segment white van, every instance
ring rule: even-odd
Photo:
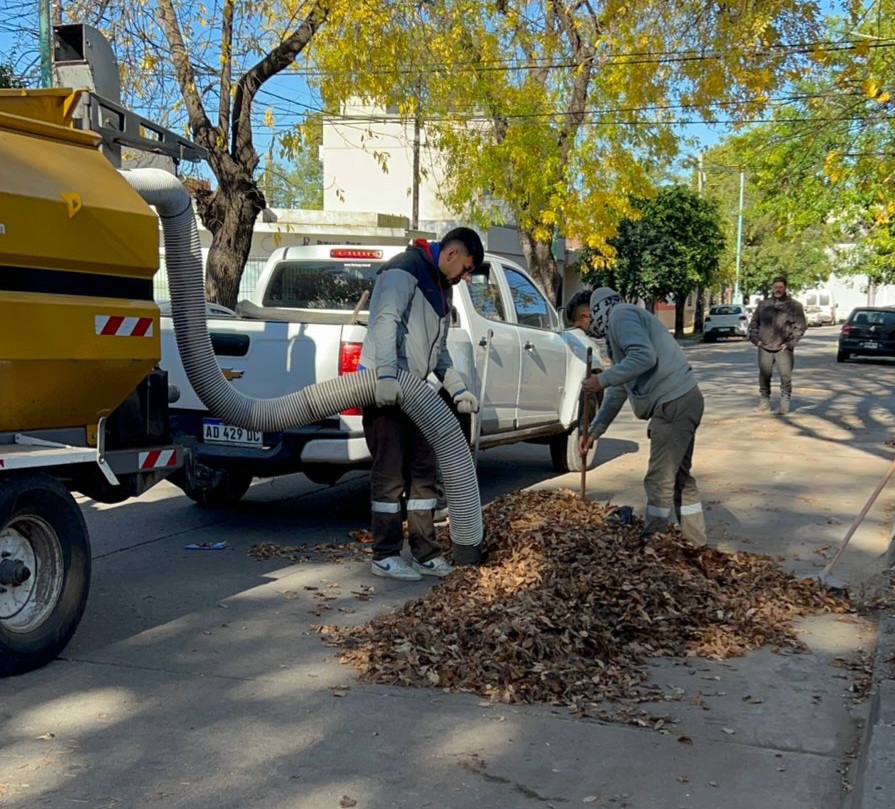
[[[816,288],[803,291],[797,296],[797,300],[805,307],[812,307],[817,306],[820,310],[818,317],[822,325],[832,325],[838,323],[837,314],[837,309],[834,297],[832,291],[827,288]]]

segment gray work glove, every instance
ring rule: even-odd
[[[466,388],[466,385],[459,373],[454,368],[449,368],[444,374],[443,383],[444,387],[451,396],[457,408],[457,412],[463,414],[470,414],[478,411],[479,405],[476,396]]]
[[[396,378],[389,376],[377,378],[375,389],[375,402],[378,407],[385,407],[397,405],[402,401],[402,394],[401,389]]]
[[[595,418],[589,426],[588,433],[589,437],[593,439],[597,439],[605,433],[607,429],[607,425],[597,422]]]
[[[453,400],[456,406],[458,413],[467,414],[478,412],[479,406],[478,400],[474,394],[467,390],[463,390],[453,396]]]

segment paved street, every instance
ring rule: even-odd
[[[855,693],[859,665],[875,647],[875,626],[856,616],[813,617],[800,626],[809,654],[778,654],[768,648],[724,663],[654,660],[650,677],[665,688],[681,688],[683,699],[646,707],[667,719],[665,732],[575,719],[561,708],[488,705],[478,697],[362,684],[312,630],[319,623],[359,622],[425,592],[430,583],[404,584],[371,578],[365,563],[354,554],[311,553],[301,565],[249,557],[249,547],[265,542],[302,546],[348,542],[347,532],[367,526],[369,505],[365,475],[356,474],[327,489],[297,477],[257,482],[238,509],[203,511],[165,483],[138,500],[114,506],[83,502],[94,545],[94,583],[84,622],[62,659],[36,673],[0,682],[0,805],[8,809],[159,806],[174,809],[291,809],[421,807],[518,809],[566,805],[642,809],[838,809],[846,806],[867,705]],[[711,543],[723,549],[771,553],[798,575],[816,575],[889,465],[892,451],[883,444],[895,425],[892,362],[835,363],[836,328],[811,329],[797,352],[792,413],[787,418],[756,414],[757,378],[753,348],[738,341],[686,347],[706,397],[706,417],[699,434],[694,469],[703,493]],[[626,407],[598,448],[599,466],[587,476],[590,497],[641,507],[647,447],[644,425]],[[479,468],[483,502],[521,487],[578,488],[578,475],[552,476],[547,447],[526,445],[483,452]],[[873,508],[835,572],[857,588],[883,569],[895,496],[889,488]],[[223,551],[186,551],[189,543],[226,541]],[[363,584],[375,588],[369,601],[357,597]]]

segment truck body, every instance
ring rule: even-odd
[[[488,253],[483,267],[454,289],[453,316],[447,344],[455,367],[482,403],[467,428],[471,442],[477,435],[482,449],[524,440],[548,444],[557,471],[578,469],[577,434],[581,381],[584,377],[589,339],[579,330],[564,330],[560,316],[519,265]],[[392,246],[329,246],[279,248],[268,260],[251,299],[240,303],[236,313],[209,315],[208,328],[220,366],[237,390],[255,397],[278,396],[356,370],[366,330],[366,303],[380,266],[403,248]],[[199,503],[220,504],[245,491],[251,478],[302,472],[318,483],[333,483],[349,470],[368,467],[371,459],[363,436],[360,411],[344,412],[316,424],[280,433],[261,434],[232,427],[210,418],[183,373],[170,320],[162,317],[162,365],[180,396],[171,406],[171,418],[178,440],[195,448],[195,462],[175,479]],[[487,390],[481,390],[488,362]]]
[[[198,159],[203,150],[91,91],[55,88],[40,90],[0,90],[0,308],[0,676],[19,674],[49,662],[66,646],[79,624],[89,593],[91,562],[89,535],[73,490],[101,502],[118,502],[140,494],[181,467],[188,451],[173,442],[168,419],[168,377],[157,367],[160,354],[159,310],[151,291],[159,264],[158,217],[109,160],[122,143],[177,158]],[[100,33],[86,26],[56,26],[57,54],[84,67],[112,54]],[[141,129],[151,127],[154,137],[146,138]]]

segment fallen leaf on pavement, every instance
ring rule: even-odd
[[[615,507],[581,499],[571,491],[521,491],[496,499],[484,513],[486,564],[460,567],[420,597],[361,626],[318,628],[326,642],[341,648],[341,661],[354,666],[365,681],[476,694],[495,703],[565,705],[578,715],[603,715],[593,708],[606,699],[645,702],[666,697],[659,687],[648,684],[648,659],[700,657],[721,661],[763,646],[794,652],[805,650],[791,623],[802,615],[848,611],[848,602],[830,595],[816,579],[796,579],[768,556],[744,552],[727,553],[708,546],[693,547],[677,530],[652,536],[650,556],[640,551],[640,519],[627,526],[606,522]],[[656,717],[643,718],[626,709],[625,723],[656,729]],[[443,529],[438,535],[448,555],[451,547],[449,533]],[[710,673],[705,679],[718,682],[722,677]]]
[[[339,806],[343,809],[348,809],[357,805],[357,800],[353,799],[348,796],[343,796],[340,801]]]

